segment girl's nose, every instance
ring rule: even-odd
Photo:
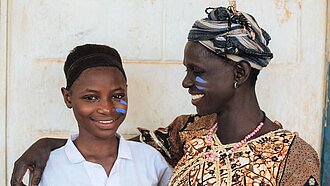
[[[103,114],[110,114],[115,111],[115,109],[114,104],[110,101],[106,100],[108,101],[102,101],[99,106],[97,110],[98,113]]]

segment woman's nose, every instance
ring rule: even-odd
[[[188,74],[190,73],[187,73],[182,82],[182,86],[185,88],[189,88],[193,86],[194,84],[194,82],[192,80],[190,75]]]

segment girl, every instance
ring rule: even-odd
[[[126,115],[128,104],[126,75],[122,65],[121,59],[117,51],[110,47],[103,45],[87,44],[75,48],[68,56],[64,65],[64,70],[68,86],[61,88],[64,101],[67,107],[72,110],[77,121],[79,130],[79,134],[73,135],[69,138],[64,146],[52,152],[48,161],[40,183],[41,186],[45,185],[74,185],[117,186],[121,185],[134,186],[138,186],[142,185],[147,186],[167,185],[172,172],[169,166],[159,152],[147,145],[135,142],[127,141],[116,131],[124,120]]]

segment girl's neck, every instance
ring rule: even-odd
[[[118,154],[119,140],[120,139],[115,136],[111,138],[104,140],[102,139],[92,138],[88,135],[79,134],[79,136],[74,142],[77,148],[86,160],[87,161],[99,164],[103,167],[109,177],[110,173],[115,161],[116,161]]]
[[[111,138],[104,140],[106,139],[100,139],[88,137],[84,135],[79,134],[78,138],[74,141],[74,143],[78,149],[83,155],[85,158],[88,157],[102,158],[112,156],[117,156],[119,141],[119,140],[115,135]]]

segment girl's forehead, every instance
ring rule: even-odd
[[[96,71],[101,71],[114,70],[118,70],[119,72],[121,71],[117,68],[112,66],[98,66],[96,67],[91,67],[86,69],[81,73],[88,71],[93,71],[91,72]]]
[[[89,68],[83,71],[79,76],[74,82],[72,88],[79,87],[81,88],[86,87],[109,87],[107,88],[117,87],[117,88],[126,86],[126,81],[123,74],[122,74],[120,70],[115,67],[92,67],[94,68]]]
[[[121,78],[125,79],[124,76],[120,70],[116,67],[112,67],[106,66],[108,67],[93,67],[85,69],[78,77],[78,78],[82,76],[93,76],[93,77],[98,75],[101,74],[107,75],[116,78]]]

